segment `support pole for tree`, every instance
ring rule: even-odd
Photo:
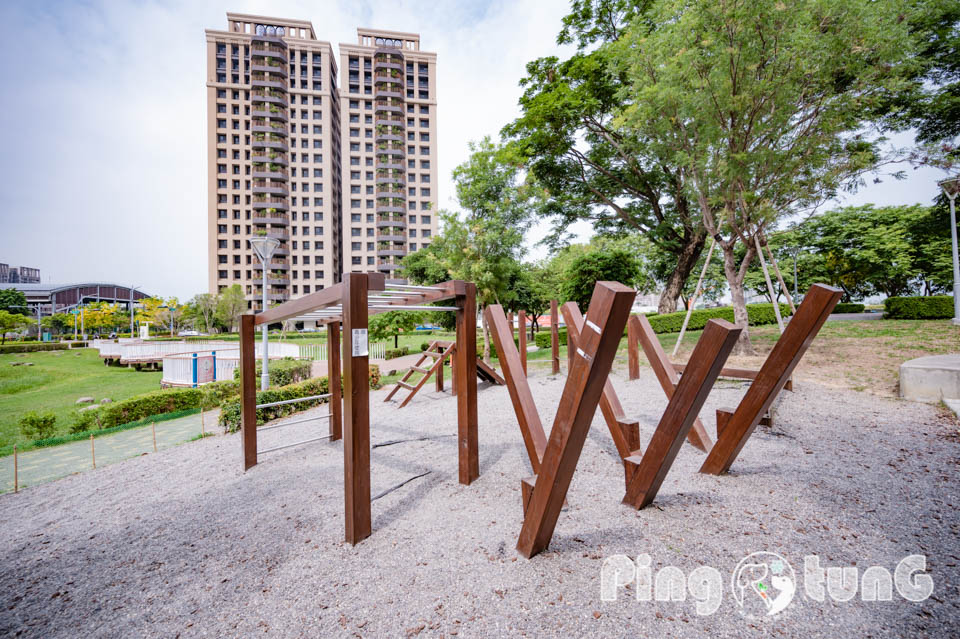
[[[792,315],[796,314],[796,309],[794,301],[784,281],[776,260],[770,248],[766,237],[764,237],[763,246],[765,247],[771,263],[780,285],[787,299]]]
[[[702,283],[710,263],[716,242],[715,238],[712,238],[710,247],[703,267],[700,274],[694,294],[689,301],[686,315],[671,356],[675,358],[685,333],[692,312],[701,292]]]
[[[553,298],[550,302],[551,332],[552,370],[552,374],[556,375],[560,372],[559,359],[558,307],[558,301]]]
[[[755,244],[765,279],[768,290],[772,303],[774,312],[779,328],[780,333],[783,334],[784,330],[784,324],[781,316],[778,302],[773,288],[772,283],[763,253],[759,238],[759,232],[754,237]]]
[[[14,492],[17,493],[18,491],[18,453],[16,443],[13,448],[14,464]]]

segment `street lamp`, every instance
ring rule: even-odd
[[[130,316],[130,335],[131,339],[135,337],[134,334],[134,294],[136,290],[139,286],[130,288],[130,300],[129,304]]]
[[[954,176],[954,177],[943,180],[938,183],[950,202],[951,237],[952,243],[953,278],[954,316],[952,321],[954,325],[960,325],[960,258],[958,254],[957,226],[955,208],[955,201],[960,192],[960,176]]]
[[[267,311],[267,276],[268,264],[273,254],[280,244],[278,239],[262,236],[250,238],[249,242],[261,263],[262,267],[262,312]],[[266,391],[269,386],[268,361],[268,325],[264,324],[262,330],[262,361],[261,390]]]

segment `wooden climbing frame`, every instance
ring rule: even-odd
[[[443,390],[443,375],[442,371],[446,361],[453,354],[455,347],[455,342],[435,340],[431,342],[415,364],[409,368],[385,398],[384,402],[390,401],[397,392],[402,388],[409,390],[409,395],[400,403],[399,408],[406,406],[429,379],[432,375],[436,375],[439,390]],[[412,376],[418,373],[423,375],[413,386],[408,381]],[[432,362],[428,369],[421,367],[428,359]]]
[[[576,346],[572,367],[567,376],[557,413],[545,447],[537,476],[521,481],[524,510],[524,519],[517,546],[518,552],[529,558],[544,550],[550,542],[587,434],[603,392],[636,292],[632,289],[616,282],[597,282],[591,301],[581,338]]]
[[[479,477],[476,345],[476,287],[474,283],[455,280],[432,286],[388,285],[382,273],[344,273],[340,283],[269,309],[259,314],[241,316],[240,354],[241,388],[241,434],[243,466],[246,471],[257,464],[257,417],[254,333],[257,325],[266,325],[287,320],[316,322],[327,325],[330,348],[328,377],[331,393],[330,439],[340,439],[342,421],[344,466],[345,539],[354,545],[371,534],[369,387],[369,360],[367,348],[368,316],[393,310],[450,310],[456,312],[456,342],[453,364],[458,414],[458,480],[466,486]],[[455,305],[449,308],[427,305],[451,299]],[[342,348],[342,364],[336,354],[338,340]],[[343,340],[337,339],[341,323],[343,328]],[[341,382],[343,411],[339,408]]]
[[[771,406],[809,346],[842,296],[842,290],[816,283],[810,289],[735,410],[718,409],[717,414],[718,439],[699,471],[710,474],[721,474],[727,472],[757,425]]]

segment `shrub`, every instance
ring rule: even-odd
[[[283,386],[299,382],[310,378],[312,363],[308,360],[297,360],[289,357],[277,360],[271,360],[268,369],[270,386]],[[262,373],[262,360],[256,360],[256,375],[258,379]],[[240,377],[240,370],[238,366],[234,371],[234,380],[238,381]]]
[[[369,385],[370,389],[375,390],[381,388],[381,372],[378,365],[369,365]]]
[[[703,330],[708,320],[716,318],[734,322],[734,312],[732,307],[721,307],[709,309],[694,310],[691,314],[687,330]],[[655,333],[675,333],[680,331],[687,311],[678,312],[659,315],[649,315],[648,319]],[[750,326],[771,324],[776,323],[776,318],[772,304],[766,303],[764,304],[750,304],[746,305]],[[781,315],[785,317],[789,315],[789,306],[785,304],[780,304]]]
[[[56,416],[51,412],[40,414],[34,411],[30,411],[23,416],[19,422],[20,430],[24,437],[30,440],[40,440],[52,437],[55,431]]]
[[[832,313],[862,313],[865,309],[865,305],[860,303],[838,303]]]
[[[551,348],[551,332],[548,328],[543,331],[536,333],[534,340],[535,344],[538,348]],[[566,327],[558,328],[558,337],[559,345],[563,346],[567,344],[567,331]]]
[[[409,347],[406,346],[395,349],[387,349],[385,352],[385,359],[388,360],[403,356],[409,354]]]
[[[954,314],[953,303],[953,297],[945,294],[940,296],[898,297],[888,297],[884,303],[884,319],[945,319],[952,318]]]
[[[328,377],[319,377],[297,383],[257,392],[256,397],[257,405],[329,393]],[[257,409],[257,424],[262,424],[274,419],[307,409],[327,402],[329,398],[325,398],[266,408]],[[219,424],[227,430],[233,432],[240,429],[241,421],[240,401],[228,401],[222,405]]]
[[[44,351],[69,350],[69,344],[56,342],[48,342],[46,343],[28,343],[8,344],[0,346],[0,354],[22,353]]]
[[[422,342],[420,346],[420,348],[421,352],[425,352],[429,347],[430,343],[428,342]]]
[[[200,407],[205,393],[202,389],[186,388],[188,389],[169,389],[156,391],[118,402],[103,405],[93,410],[78,411],[75,415],[71,432],[75,433],[89,430],[111,428],[151,416]]]

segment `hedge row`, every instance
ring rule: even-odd
[[[721,307],[712,309],[693,310],[686,330],[702,330],[710,319],[723,319],[730,322],[734,322],[734,312],[733,307]],[[659,315],[649,315],[648,319],[655,333],[676,333],[680,331],[687,311],[678,311],[678,312]],[[772,324],[776,323],[776,317],[772,304],[746,304],[749,325],[754,326]],[[784,317],[789,316],[789,306],[785,304],[780,304],[780,314]]]
[[[69,343],[49,342],[46,343],[40,342],[38,343],[29,343],[7,344],[0,346],[0,354],[22,353],[44,351],[69,350]]]
[[[327,377],[319,377],[269,390],[256,392],[256,404],[262,404],[276,402],[329,393],[329,383]],[[329,400],[325,398],[266,408],[257,409],[257,425],[263,424],[272,420],[325,403]],[[239,430],[241,423],[241,409],[239,401],[228,401],[222,405],[219,420],[219,424],[228,431],[233,432]]]
[[[954,314],[953,297],[946,295],[939,296],[897,297],[888,297],[884,303],[884,319],[945,319],[952,318]]]
[[[409,347],[404,346],[399,348],[393,349],[387,349],[385,352],[385,359],[388,360],[404,356],[409,354]]]
[[[536,333],[534,339],[535,345],[539,348],[551,348],[551,332],[548,328],[543,331]],[[567,331],[566,326],[558,329],[559,344],[564,347],[567,343]]]
[[[312,362],[308,360],[296,360],[292,358],[285,358],[277,360],[271,360],[268,369],[269,380],[270,386],[284,386],[309,379],[311,375]],[[258,359],[256,363],[256,376],[258,380],[262,372],[262,360]],[[234,371],[234,380],[240,380],[240,369],[238,366]]]
[[[865,305],[860,303],[838,303],[832,313],[862,313],[865,309]]]

